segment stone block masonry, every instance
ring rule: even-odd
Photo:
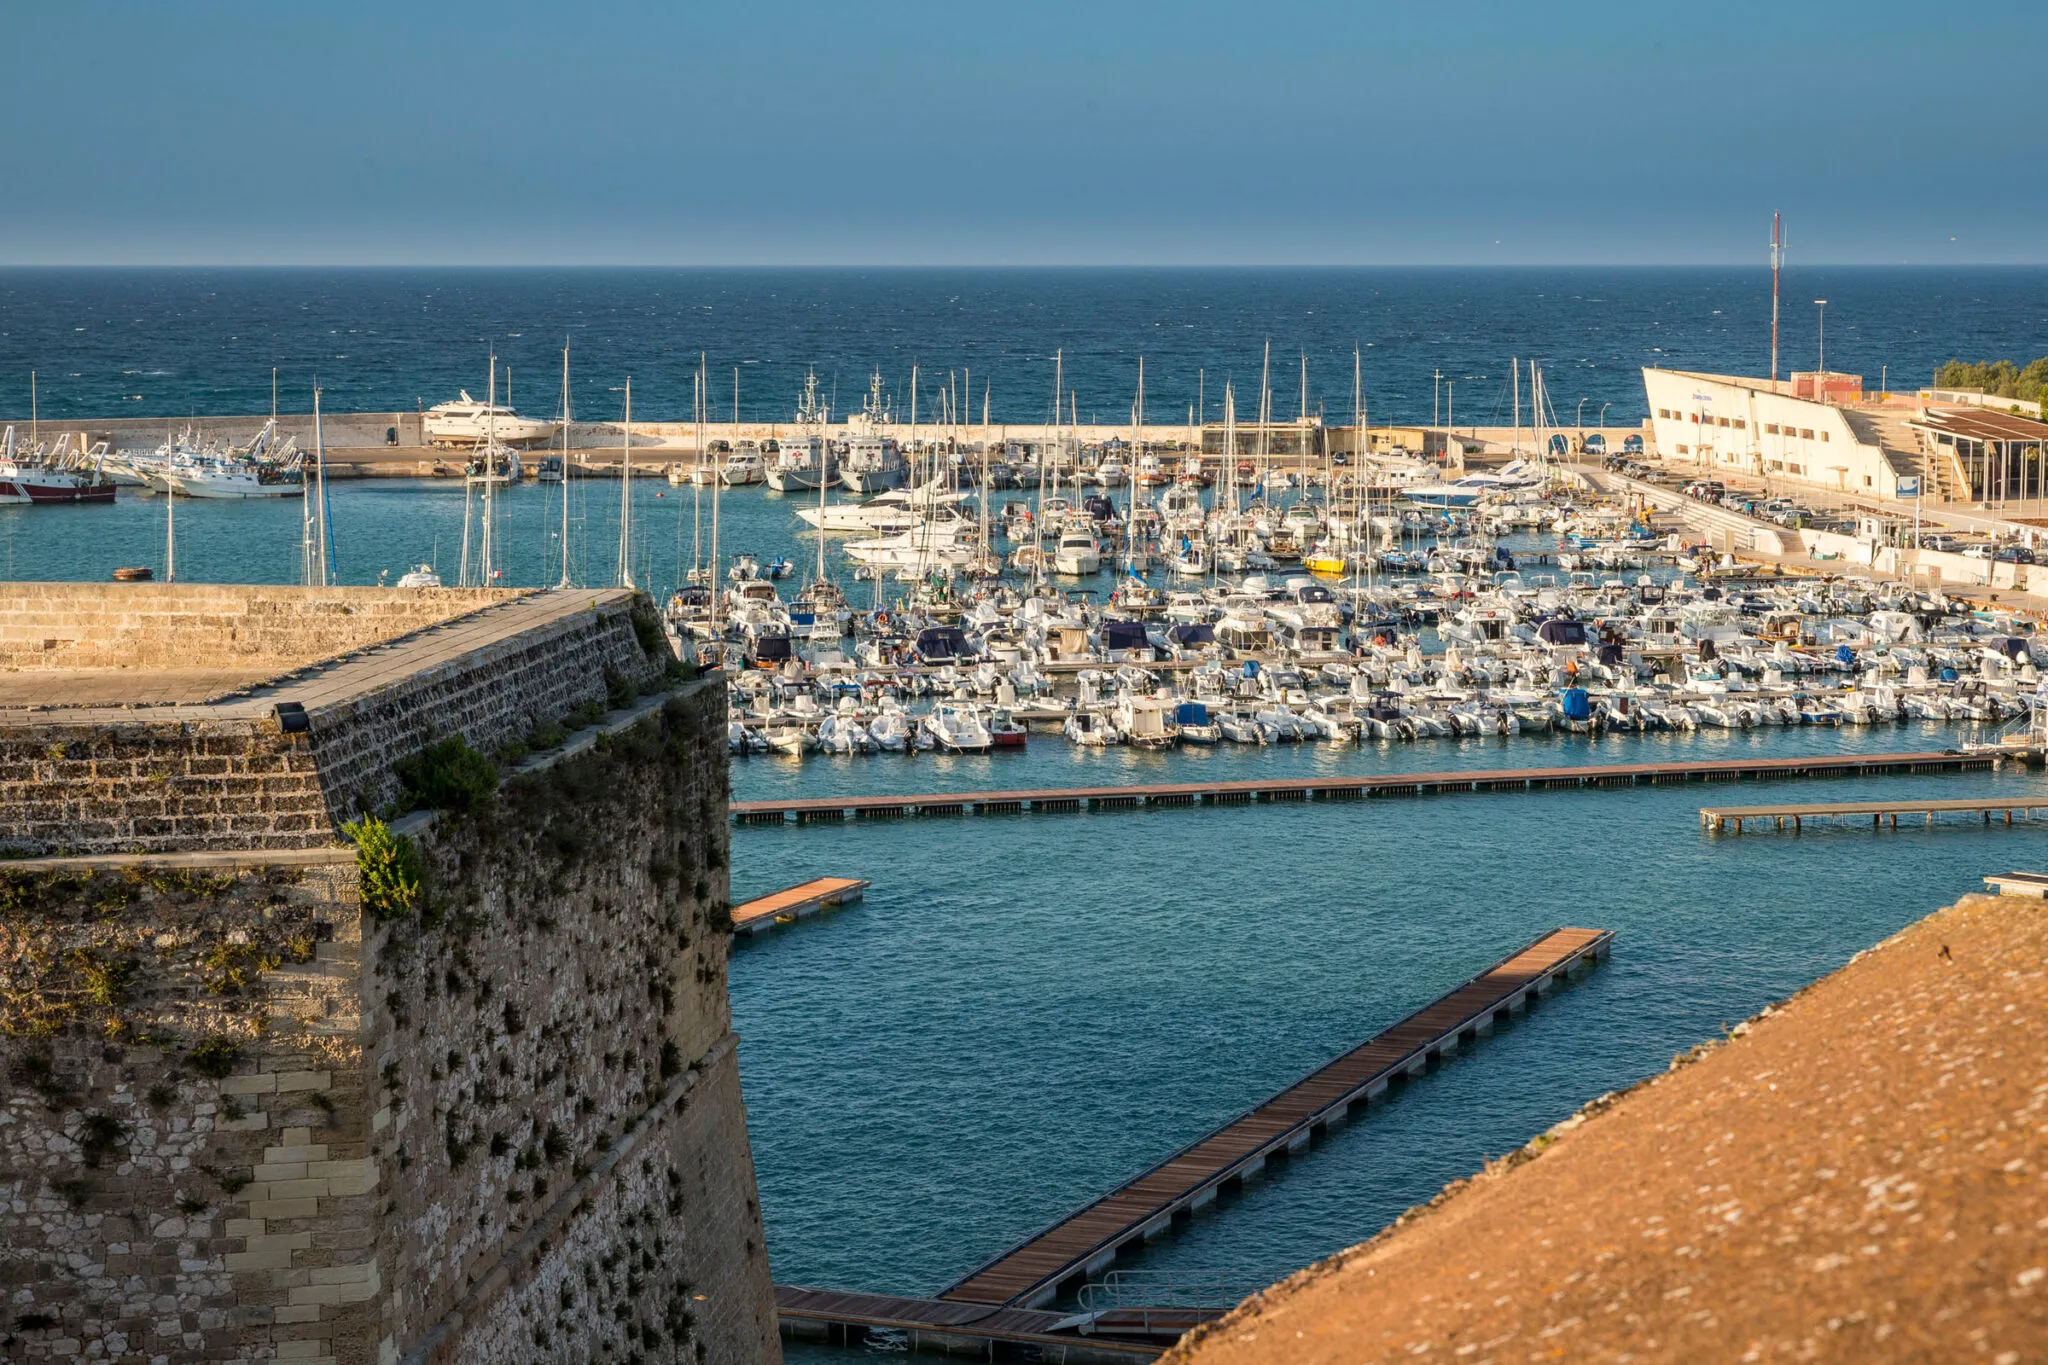
[[[360,613],[411,631],[389,642],[358,639],[351,651],[235,696],[157,706],[0,707],[0,850],[33,855],[163,852],[204,848],[301,848],[333,843],[342,821],[388,804],[400,791],[394,766],[436,738],[458,734],[486,752],[590,703],[604,704],[616,687],[649,685],[662,671],[666,651],[646,600],[620,590],[498,595],[467,614],[425,625],[385,610],[386,589],[334,589],[315,594],[312,605],[351,593],[364,594]],[[216,594],[248,593],[258,603],[295,589],[211,589]],[[280,717],[291,708],[304,711],[307,729],[288,732]],[[137,657],[154,657],[153,648],[136,646]],[[115,599],[123,593],[92,585]]]
[[[406,1362],[598,1360],[773,1362],[780,1350],[726,998],[726,774],[723,687],[713,679],[625,707],[620,684],[657,676],[624,594],[593,594],[557,614],[523,599],[452,623],[483,634],[395,676],[368,678],[345,663],[306,679],[310,731],[262,737],[305,764],[322,804],[305,847],[263,845],[264,830],[186,830],[184,849],[0,861],[0,1267],[0,1358],[24,1360]],[[401,820],[423,875],[411,905],[366,909],[356,854],[332,835],[338,809],[376,800],[392,765],[428,737],[458,728],[484,747],[608,692],[621,705],[567,746],[522,764],[481,807]],[[226,818],[253,799],[247,788],[220,792]]]
[[[191,584],[104,584],[17,582],[0,584],[0,669],[114,669],[267,668],[283,672],[387,641],[521,595],[504,589],[319,589]]]

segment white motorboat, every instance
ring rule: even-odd
[[[400,588],[416,589],[439,588],[443,586],[442,580],[432,565],[423,563],[409,570],[397,579],[396,586]]]
[[[1100,545],[1093,535],[1084,531],[1068,531],[1061,536],[1054,553],[1053,564],[1055,573],[1067,576],[1085,576],[1097,573],[1101,567]]]
[[[475,400],[464,389],[457,400],[438,404],[428,409],[424,419],[425,434],[429,445],[453,447],[476,445],[494,437],[498,441],[515,443],[545,438],[554,433],[557,424],[543,420],[520,417],[509,405],[496,405]]]
[[[993,747],[993,737],[972,707],[942,701],[923,718],[922,728],[939,747],[951,752],[986,752]]]
[[[968,495],[949,491],[942,480],[935,480],[913,489],[894,489],[856,503],[851,502],[798,509],[798,518],[814,528],[830,531],[902,532],[930,519],[944,519],[958,515],[955,509]]]
[[[765,462],[759,450],[750,446],[743,446],[730,452],[719,470],[718,476],[722,484],[728,487],[747,486],[763,482],[765,477]]]

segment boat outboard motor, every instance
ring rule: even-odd
[[[1835,654],[1836,661],[1840,664],[1846,666],[1852,666],[1855,661],[1855,655],[1853,649],[1848,644],[1838,644]]]
[[[1588,690],[1580,687],[1571,687],[1563,690],[1561,694],[1562,710],[1566,719],[1573,721],[1588,721],[1591,717],[1591,708]]]

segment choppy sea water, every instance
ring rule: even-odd
[[[734,831],[736,897],[831,873],[872,879],[865,904],[738,947],[730,979],[771,1259],[780,1280],[883,1291],[929,1293],[1549,928],[1573,922],[1618,930],[1613,960],[1551,1002],[1146,1250],[1145,1267],[1267,1281],[1350,1243],[1600,1093],[1628,1083],[1998,871],[2031,864],[2039,829],[1844,830],[1710,839],[1697,827],[1700,804],[2038,789],[2039,777],[2010,774],[1702,786]],[[742,371],[747,416],[781,412],[809,365],[846,383],[879,365],[900,394],[912,360],[989,379],[997,418],[1036,421],[1049,402],[1051,350],[1064,346],[1083,412],[1124,413],[1140,351],[1157,412],[1217,399],[1219,373],[1255,386],[1260,346],[1274,339],[1279,411],[1292,412],[1295,354],[1310,353],[1310,405],[1348,413],[1351,345],[1364,341],[1376,417],[1427,418],[1436,368],[1456,377],[1461,417],[1502,413],[1507,355],[1544,355],[1561,416],[1584,395],[1616,422],[1640,418],[1640,364],[1756,370],[1766,363],[1768,290],[1759,272],[40,272],[0,271],[0,412],[24,417],[30,366],[51,417],[265,410],[274,363],[287,394],[319,372],[332,408],[391,409],[477,387],[488,343],[514,364],[524,408],[550,412],[561,334],[575,337],[579,415],[603,417],[630,370],[639,415],[682,416],[697,352]],[[1435,741],[1396,746],[1086,752],[1038,735],[1024,755],[753,759],[735,764],[734,795],[1063,785],[1304,769],[1318,774],[1942,747],[1959,731],[1919,727]],[[1916,382],[1949,354],[2032,356],[2048,313],[2048,271],[1813,272],[1801,285],[1831,298],[1829,364]],[[429,560],[452,579],[464,521],[460,487],[403,481],[336,484],[334,541],[342,580],[361,584]],[[162,564],[164,500],[125,497],[112,508],[0,508],[0,577],[104,580],[117,564]],[[213,581],[290,581],[298,562],[298,505],[178,503],[180,576]],[[708,499],[652,483],[635,486],[635,578],[663,591],[708,539]],[[559,572],[561,494],[525,487],[499,503],[500,553],[508,584],[552,582]],[[722,548],[809,561],[816,543],[796,536],[793,501],[750,489],[723,498]],[[572,577],[609,582],[617,563],[619,485],[595,480],[569,493]],[[1788,309],[1788,369],[1812,339]],[[835,1362],[866,1354],[799,1347],[791,1358]]]
[[[1642,419],[1641,365],[1762,373],[1769,367],[1770,287],[1766,269],[943,269],[921,270],[0,269],[0,418],[27,418],[29,371],[38,371],[42,413],[57,419],[268,412],[275,366],[284,409],[305,412],[317,377],[330,411],[405,411],[483,388],[491,349],[512,372],[512,398],[528,413],[554,414],[564,342],[572,349],[575,415],[594,421],[618,417],[625,377],[634,379],[636,417],[686,419],[700,355],[710,369],[713,415],[729,416],[737,367],[740,410],[749,420],[787,417],[813,368],[841,413],[855,408],[875,370],[907,411],[911,366],[920,366],[920,413],[931,416],[939,389],[950,388],[964,412],[1010,422],[1041,422],[1050,412],[1056,349],[1082,419],[1125,420],[1142,354],[1152,417],[1177,422],[1197,403],[1220,421],[1223,381],[1235,381],[1240,419],[1253,417],[1265,344],[1272,346],[1276,415],[1301,411],[1301,361],[1307,359],[1307,410],[1349,421],[1354,347],[1360,350],[1373,420],[1419,422],[1437,412],[1440,374],[1459,419],[1484,425],[1508,420],[1510,357],[1541,359],[1559,417],[1627,423]],[[1904,388],[1924,383],[1943,359],[2037,356],[2048,317],[2048,268],[1914,269],[1794,267],[1786,271],[1781,352],[1785,370],[1815,368],[1819,346],[1816,298],[1827,297],[1828,366]]]

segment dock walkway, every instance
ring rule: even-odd
[[[1306,1146],[1315,1130],[1345,1119],[1351,1109],[1380,1095],[1398,1078],[1422,1073],[1431,1057],[1453,1053],[1462,1041],[1482,1035],[1568,976],[1575,967],[1606,955],[1612,931],[1566,928],[1551,932],[1377,1035],[966,1276],[941,1294],[942,1300],[1034,1308],[1112,1264],[1120,1248],[1165,1232],[1177,1215],[1206,1205],[1223,1186],[1260,1170],[1268,1158]]]
[[[1172,1325],[1145,1323],[1136,1311],[1074,1314],[1004,1306],[776,1285],[778,1322],[785,1335],[820,1339],[835,1345],[860,1345],[873,1330],[901,1334],[909,1351],[930,1350],[995,1358],[999,1347],[1033,1359],[1076,1365],[1121,1365],[1152,1360],[1196,1323],[1221,1315],[1224,1309],[1182,1310]],[[1129,1336],[1117,1335],[1128,1326]]]
[[[2008,755],[1930,751],[1857,755],[1833,754],[1758,759],[1701,759],[1660,763],[1374,774],[1333,777],[1275,776],[1251,780],[890,795],[784,798],[731,802],[732,818],[743,824],[776,824],[934,816],[1229,805],[1289,801],[1361,799],[1403,795],[1522,791],[1692,782],[1728,782],[1777,778],[1853,777],[1992,769]]]
[[[752,935],[803,917],[860,900],[871,882],[859,879],[826,877],[816,879],[747,901],[731,910],[734,934]]]
[[[1995,815],[2003,815],[2005,824],[2013,825],[2016,811],[2023,823],[2031,821],[2033,812],[2048,811],[2048,793],[2033,798],[2015,797],[1793,804],[1760,806],[1721,806],[1700,808],[1701,825],[1711,833],[1742,833],[1747,826],[1781,830],[1802,830],[1806,821],[1825,821],[1832,824],[1869,817],[1873,829],[1888,822],[1895,829],[1901,816],[1921,816],[1929,827],[1940,814],[1977,814],[1987,826]]]

